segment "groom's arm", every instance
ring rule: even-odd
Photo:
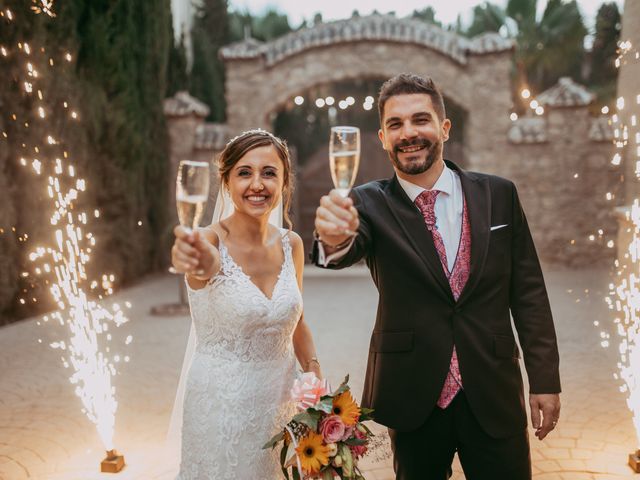
[[[310,257],[313,263],[319,267],[331,269],[340,269],[348,267],[359,261],[367,255],[371,241],[370,224],[364,206],[363,199],[355,188],[351,193],[351,198],[353,202],[353,206],[350,210],[354,213],[357,227],[355,236],[346,235],[342,238],[331,234],[339,230],[337,223],[341,221],[354,225],[354,223],[346,213],[341,217],[342,212],[336,209],[336,205],[331,200],[331,194],[323,198],[316,214],[316,230],[314,234],[314,241],[311,251]],[[328,238],[335,242],[338,237],[339,244],[333,245],[326,240]]]
[[[515,186],[512,186],[513,228],[512,247],[512,264],[510,305],[512,315],[522,349],[530,387],[529,403],[531,408],[531,420],[536,436],[541,440],[556,427],[560,413],[560,397],[559,358],[556,335],[548,297],[538,257],[525,215],[520,203]]]

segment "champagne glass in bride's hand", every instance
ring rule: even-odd
[[[197,228],[203,215],[204,209],[209,193],[210,175],[209,164],[206,162],[200,162],[188,160],[183,160],[179,162],[176,184],[176,201],[178,216],[181,226],[190,232]],[[173,273],[178,273],[171,266],[170,271]]]
[[[182,160],[179,165],[176,183],[176,201],[179,220],[181,225],[186,229],[191,231],[197,228],[200,222],[209,193],[210,172],[208,163],[188,160]]]
[[[342,196],[347,197],[354,183],[358,170],[360,158],[360,132],[357,127],[347,126],[337,126],[331,128],[330,144],[329,147],[331,176],[335,187]]]

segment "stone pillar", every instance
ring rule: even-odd
[[[637,153],[638,144],[634,138],[636,133],[640,132],[638,125],[640,121],[640,106],[638,97],[640,93],[639,81],[640,75],[640,59],[635,58],[635,52],[640,52],[640,2],[636,0],[626,0],[622,17],[622,30],[620,40],[623,42],[630,41],[632,46],[630,53],[625,56],[619,69],[618,84],[618,97],[625,97],[625,107],[619,114],[622,123],[628,125],[630,135],[629,144],[624,151],[623,160],[625,167],[625,178],[626,204],[631,204],[634,198],[640,197],[640,181],[636,176],[636,162],[640,161],[640,157]],[[634,114],[636,118],[636,126],[632,127],[631,118]]]
[[[640,197],[640,182],[635,173],[637,163],[640,159],[638,152],[640,146],[635,138],[640,132],[638,125],[640,121],[640,89],[638,82],[640,75],[640,59],[635,58],[635,52],[640,51],[640,3],[636,0],[629,0],[625,2],[622,18],[622,30],[620,40],[624,42],[631,41],[631,52],[624,57],[619,69],[617,96],[625,98],[625,106],[618,114],[620,118],[620,123],[629,127],[629,144],[623,149],[614,150],[621,154],[624,167],[624,186],[625,194],[624,205],[616,210],[619,226],[618,243],[618,260],[622,263],[626,263],[627,250],[633,236],[634,225],[630,218],[631,206],[634,200]],[[631,120],[635,116],[635,127]]]

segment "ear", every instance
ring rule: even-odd
[[[447,141],[449,138],[449,132],[451,128],[452,125],[450,119],[446,118],[442,123],[441,128],[442,129],[443,141]]]
[[[382,129],[379,129],[378,132],[378,137],[381,142],[384,150],[385,138],[384,133]]]

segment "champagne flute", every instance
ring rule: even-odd
[[[200,162],[189,160],[183,160],[179,162],[176,184],[176,201],[178,216],[180,223],[187,231],[191,232],[197,228],[203,215],[205,205],[209,195],[210,175],[209,163],[205,162]],[[176,273],[172,266],[169,272]]]
[[[329,151],[331,176],[335,187],[342,196],[347,197],[355,181],[358,170],[360,158],[360,132],[357,127],[347,126],[337,126],[331,128]]]
[[[179,164],[176,185],[176,202],[179,220],[181,225],[187,230],[191,231],[197,228],[200,222],[209,193],[210,175],[209,164],[206,162],[200,162],[189,160],[182,160]]]

